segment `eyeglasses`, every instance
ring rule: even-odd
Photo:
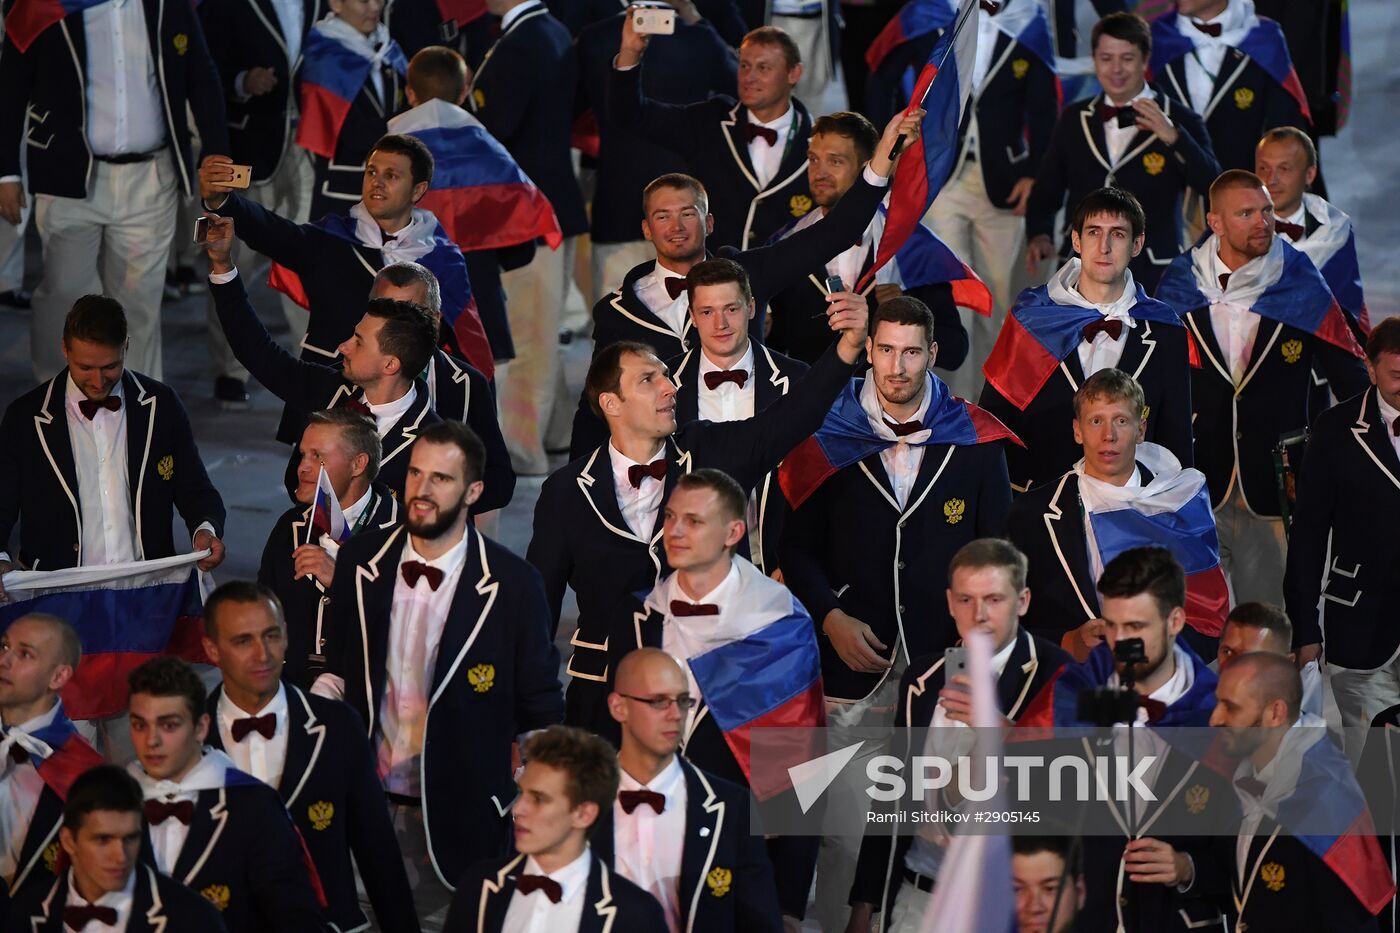
[[[662,696],[648,697],[643,697],[625,694],[618,694],[624,698],[646,704],[656,711],[665,712],[674,703],[680,712],[687,712],[697,704],[697,699],[687,694],[675,697]]]

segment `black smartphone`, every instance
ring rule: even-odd
[[[207,243],[209,224],[209,218],[205,216],[199,216],[195,221],[193,231],[193,242],[197,244],[203,244]]]
[[[825,285],[828,293],[842,292],[846,290],[843,281],[839,275],[829,275],[826,279]]]

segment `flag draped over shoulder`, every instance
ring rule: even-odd
[[[435,214],[449,238],[465,251],[504,248],[543,237],[552,249],[562,244],[562,232],[551,204],[505,149],[470,112],[436,98],[388,121],[388,132],[415,136],[428,147],[434,158],[434,175],[428,192],[417,205]]]
[[[819,429],[789,454],[778,470],[780,485],[790,504],[796,508],[814,493],[826,479],[843,468],[900,443],[891,432],[886,436],[877,433],[861,400],[864,379],[852,379],[840,393]],[[1022,444],[1015,434],[990,413],[963,399],[953,396],[945,384],[930,372],[926,390],[934,394],[923,419],[927,434],[914,434],[903,441],[914,445],[945,444],[968,446],[1005,439]]]
[[[1097,723],[1080,720],[1078,713],[1078,699],[1081,691],[1108,685],[1116,670],[1113,652],[1107,642],[1102,642],[1091,651],[1085,662],[1068,664],[1062,667],[1031,702],[1016,723],[1016,729],[1039,729],[1053,727],[1093,726]],[[1185,642],[1178,638],[1174,644],[1178,660],[1183,659],[1193,667],[1193,682],[1188,691],[1165,709],[1151,725],[1162,727],[1207,726],[1214,704],[1218,677]]]
[[[203,634],[203,600],[194,563],[209,555],[208,550],[160,559],[46,571],[15,571],[5,575],[3,585],[12,600],[0,607],[0,631],[27,612],[46,612],[69,621],[79,633],[83,654],[77,672],[61,693],[69,715],[82,720],[119,714],[127,705],[127,674],[146,660],[157,655],[173,655],[194,662],[207,662],[201,641]]]
[[[12,747],[20,748],[26,753],[43,781],[61,800],[65,800],[72,784],[83,772],[104,762],[100,754],[78,735],[76,728],[66,714],[63,704],[59,699],[58,707],[48,725],[29,733],[16,729],[9,730],[0,741],[0,756],[8,756]]]
[[[1265,17],[1256,17],[1253,25],[1236,48],[1256,63],[1296,101],[1305,119],[1311,122],[1312,118],[1304,91],[1290,57],[1283,32],[1278,23]],[[1159,75],[1173,62],[1191,53],[1195,46],[1191,38],[1181,32],[1179,14],[1172,10],[1151,23],[1152,45],[1149,69],[1152,74]]]
[[[1305,192],[1303,198],[1305,210],[1322,223],[1310,236],[1295,244],[1295,248],[1309,256],[1322,275],[1328,287],[1347,316],[1363,333],[1369,334],[1371,327],[1360,275],[1353,224],[1349,216],[1318,196]]]
[[[865,60],[871,71],[875,71],[893,50],[906,43],[947,27],[954,22],[959,6],[952,0],[909,0],[889,22],[867,49]]]
[[[329,159],[333,158],[339,134],[354,101],[368,78],[373,62],[322,31],[318,24],[309,31],[304,45],[301,72],[301,113],[295,143],[311,152]],[[383,59],[402,75],[406,74],[407,60],[398,45],[392,39]]]
[[[4,17],[4,32],[22,54],[47,29],[70,15],[98,5],[106,0],[17,0]]]
[[[1075,468],[1080,475],[1079,494],[1089,520],[1092,542],[1104,567],[1122,552],[1136,547],[1157,546],[1168,549],[1185,570],[1187,589],[1186,616],[1193,629],[1209,637],[1219,637],[1229,610],[1229,592],[1221,565],[1214,516],[1204,474],[1194,468],[1183,468],[1172,452],[1154,443],[1141,443],[1135,457],[1153,473],[1149,484],[1139,487],[1117,487],[1083,476],[1082,461]]]

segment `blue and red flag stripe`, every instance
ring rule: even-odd
[[[101,3],[106,0],[18,0],[4,16],[4,33],[22,54],[47,29],[72,14],[84,11]]]
[[[1363,334],[1369,335],[1371,328],[1368,309],[1365,303],[1356,250],[1354,229],[1348,236],[1344,245],[1321,265],[1320,272],[1341,308],[1357,325]]]
[[[1258,17],[1259,23],[1247,33],[1238,46],[1238,50],[1248,56],[1296,101],[1305,119],[1311,123],[1312,118],[1305,94],[1291,60],[1282,30],[1276,22],[1265,17]],[[1173,12],[1153,20],[1151,27],[1153,37],[1149,71],[1150,75],[1160,75],[1173,62],[1191,53],[1195,47],[1193,41],[1181,32],[1178,25],[1179,15]]]
[[[957,4],[948,0],[909,0],[887,24],[868,47],[865,57],[866,62],[871,71],[875,71],[894,49],[905,43],[944,28],[953,23],[957,12]]]
[[[103,757],[81,737],[64,709],[60,699],[60,707],[50,724],[31,733],[31,737],[45,744],[53,753],[40,759],[36,756],[31,758],[41,779],[61,800],[65,800],[73,782],[83,773],[91,768],[104,763]]]
[[[965,307],[985,316],[990,316],[993,308],[993,300],[989,289],[979,276],[930,230],[920,222],[894,258],[901,282],[906,289],[932,284],[946,283],[951,286],[954,302],[960,307]]]
[[[370,75],[371,61],[313,27],[303,48],[303,62],[301,70],[301,114],[296,139],[297,144],[311,152],[329,159],[334,157],[338,136],[353,103]],[[390,39],[391,47],[384,59],[402,75],[406,73],[407,61],[396,43]]]

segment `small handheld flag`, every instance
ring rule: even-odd
[[[326,535],[339,544],[343,544],[350,536],[351,530],[340,505],[324,465],[319,472],[307,542],[314,544],[318,535]]]

